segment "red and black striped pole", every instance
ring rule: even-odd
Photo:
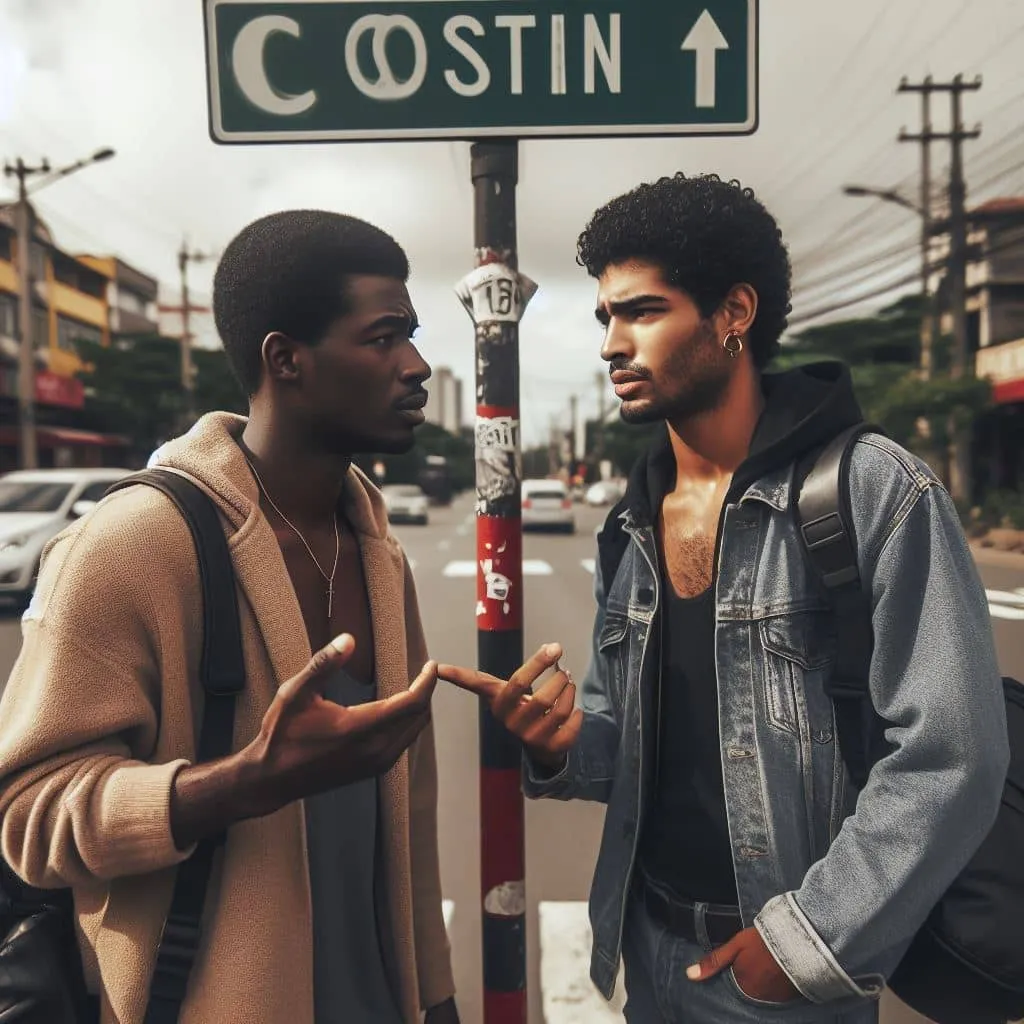
[[[477,599],[478,659],[480,670],[507,679],[523,662],[523,607],[520,485],[522,464],[519,413],[519,319],[537,287],[519,273],[516,249],[516,189],[518,178],[518,144],[515,139],[476,143],[471,151],[475,204],[475,270],[459,285],[459,295],[476,324],[476,377]],[[484,1024],[527,1024],[524,807],[521,786],[521,747],[493,717],[482,701],[479,714]]]

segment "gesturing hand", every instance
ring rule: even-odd
[[[259,734],[247,750],[259,776],[261,800],[268,806],[258,809],[262,814],[295,800],[387,772],[427,725],[430,715],[430,703],[437,681],[436,663],[428,662],[406,692],[350,708],[326,699],[323,691],[330,674],[347,662],[355,648],[355,640],[345,633],[315,654],[304,670],[281,685],[262,722]]]
[[[437,666],[437,676],[485,699],[494,717],[523,742],[533,756],[544,764],[555,765],[561,763],[578,738],[583,719],[583,712],[575,707],[575,687],[570,674],[556,666],[563,651],[559,644],[546,644],[506,681],[489,674],[466,668],[444,664]],[[531,688],[544,671],[553,667],[557,670],[534,692]]]

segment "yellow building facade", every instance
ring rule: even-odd
[[[83,367],[73,345],[76,339],[87,339],[109,344],[111,316],[109,297],[113,268],[107,261],[71,255],[57,248],[47,228],[37,220],[30,256],[33,282],[33,334],[38,362],[58,377],[71,378]],[[0,208],[0,347],[5,355],[16,353],[21,278],[17,260],[17,242],[12,208]]]

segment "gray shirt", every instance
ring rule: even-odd
[[[378,871],[378,787],[376,778],[337,788],[305,801],[313,922],[315,1022],[319,1024],[403,1024],[387,969],[394,959],[390,949],[383,879]],[[347,707],[375,699],[375,686],[358,682],[342,669],[329,679],[324,696]]]

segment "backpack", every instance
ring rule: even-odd
[[[99,999],[87,995],[75,931],[74,909],[70,890],[42,890],[25,885],[0,858],[0,1020],[29,1024],[90,1024],[99,1020]],[[236,588],[230,554],[216,507],[201,489],[183,476],[166,470],[150,469],[124,477],[107,490],[107,494],[139,483],[154,487],[171,499],[188,523],[196,548],[203,596],[204,626],[200,674],[205,696],[197,762],[214,760],[231,753],[236,697],[246,685]],[[213,858],[224,839],[223,833],[200,842],[192,856],[178,867],[170,906],[159,945],[144,1024],[176,1024],[200,941],[200,924]]]
[[[1017,680],[1003,677],[1011,760],[996,821],[982,844],[933,909],[888,982],[890,989],[914,1010],[939,1024],[998,1024],[1024,1017],[1024,921],[1019,894],[1024,890],[1024,688]],[[873,641],[870,594],[862,588],[850,511],[848,464],[852,448],[859,435],[880,430],[860,423],[839,435],[820,452],[804,479],[797,502],[798,523],[804,547],[836,614],[837,654],[834,670],[824,689],[834,702],[838,743],[852,782],[861,790],[879,751],[882,723],[872,708],[868,684]]]

